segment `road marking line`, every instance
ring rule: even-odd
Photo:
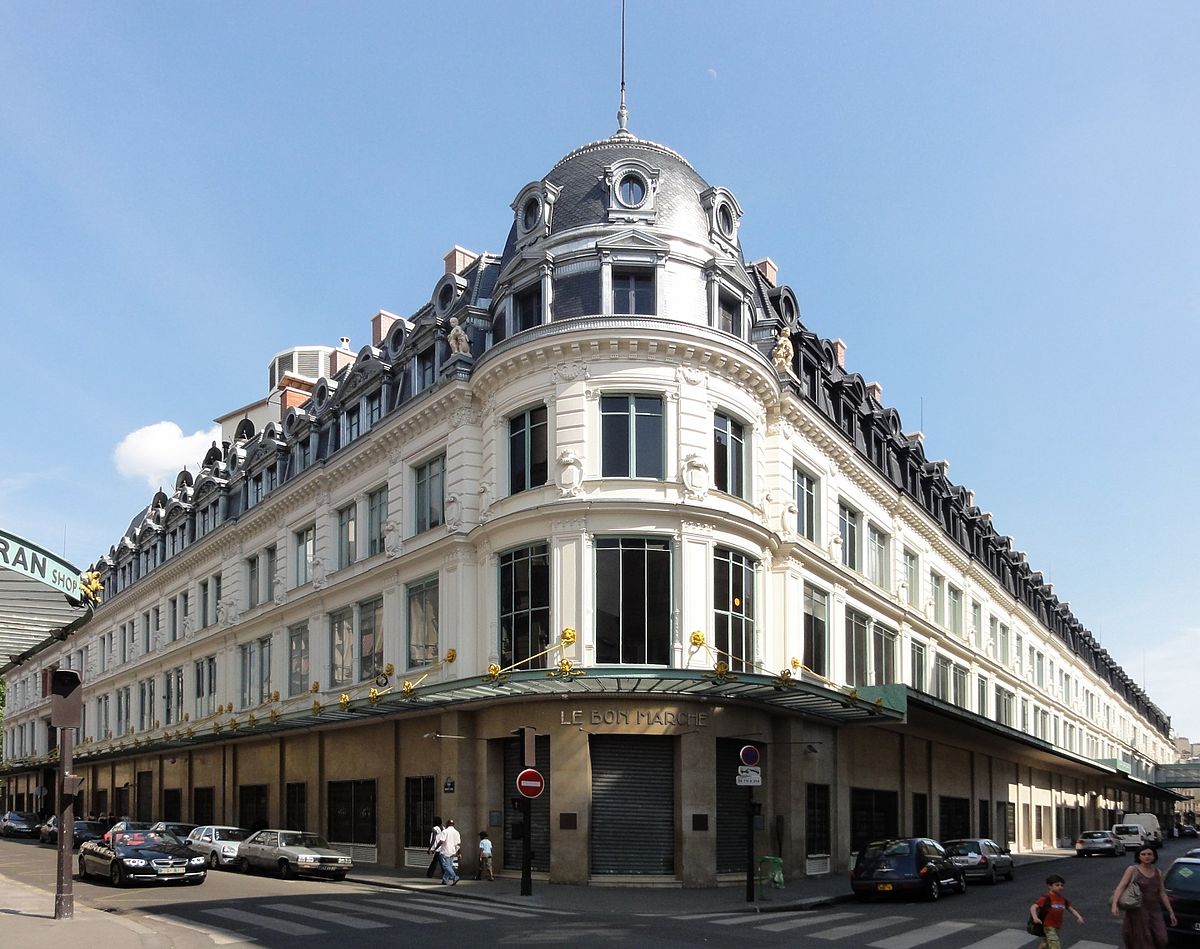
[[[355,929],[370,929],[389,928],[387,923],[359,919],[341,913],[325,912],[310,906],[302,906],[290,904],[276,904],[266,904],[263,908],[272,911],[310,917]]]
[[[899,923],[912,921],[912,917],[898,916],[885,916],[866,920],[862,922],[836,927],[827,931],[813,934],[813,938],[835,941]]]
[[[258,914],[232,908],[213,908],[200,911],[206,914],[249,924],[256,927],[272,929],[288,935],[307,936],[323,934],[327,931],[279,919],[268,919]]]
[[[175,926],[196,932],[208,937],[217,945],[225,945],[239,943],[244,943],[245,936],[226,929],[221,929],[203,926],[197,924],[185,922],[176,917],[170,917],[151,914],[147,914],[147,917],[171,926]]]
[[[913,931],[871,943],[870,946],[879,949],[909,949],[971,927],[976,925],[970,922],[959,922],[947,921],[937,923],[919,930]]]
[[[454,898],[455,907],[451,908],[441,905],[435,904],[423,899],[413,899],[408,901],[407,906],[418,908],[422,911],[453,917],[457,919],[480,920],[489,920],[494,918],[484,913],[457,908],[457,904],[467,901]],[[371,900],[375,904],[380,905],[383,901]]]
[[[1025,946],[1036,941],[1038,937],[1033,936],[1023,931],[1012,929],[1006,929],[967,946],[961,947],[961,949],[1017,949],[1017,947]]]
[[[1085,940],[1073,944],[1071,949],[1119,949],[1115,944],[1102,943],[1089,940]]]
[[[684,915],[671,915],[670,918],[685,921],[711,920],[733,916],[743,916],[747,914],[740,912],[736,913],[726,912],[717,912],[715,913],[683,914]],[[654,914],[638,914],[648,916],[657,916],[660,914]]]
[[[363,905],[366,901],[359,903],[347,901],[323,901],[320,905],[333,907],[355,912],[360,912],[422,924],[431,924],[445,922],[440,918],[429,918],[410,913],[406,913],[389,907],[384,908],[381,904],[379,908]]]
[[[857,918],[862,914],[854,913],[835,913],[829,914],[810,912],[802,918],[793,919],[780,922],[757,926],[753,928],[769,932],[782,932],[843,919],[850,919]]]

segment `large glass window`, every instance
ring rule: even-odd
[[[797,512],[797,532],[802,536],[810,540],[815,540],[816,528],[817,496],[817,480],[806,472],[799,468],[793,468],[793,491]]]
[[[927,655],[925,645],[921,642],[913,640],[910,647],[911,681],[912,689],[923,692],[927,690],[926,676],[926,669]]]
[[[525,410],[509,419],[509,477],[510,493],[515,494],[547,483],[548,474],[547,410],[544,405]]]
[[[255,642],[242,645],[239,649],[241,672],[241,708],[251,708],[271,700],[271,637],[263,637]]]
[[[719,654],[724,656],[733,671],[753,670],[755,657],[755,613],[754,606],[756,561],[738,552],[723,548],[717,548],[714,555],[714,617],[715,645]]]
[[[329,615],[331,687],[341,687],[353,683],[353,614],[351,608],[344,608]]]
[[[512,550],[499,557],[499,604],[501,665],[505,667],[528,659],[549,647],[549,556],[546,544],[537,544]],[[531,667],[542,668],[547,663],[544,656],[534,661]]]
[[[383,650],[383,599],[379,597],[359,604],[358,608],[359,624],[359,638],[360,680],[372,679],[384,671]]]
[[[438,576],[432,576],[407,587],[409,666],[416,667],[436,661],[439,653],[439,591]]]
[[[248,608],[256,607],[260,600],[260,592],[259,559],[257,554],[246,559],[247,593]]]
[[[195,701],[195,719],[202,719],[214,713],[216,708],[217,666],[215,655],[194,662]]]
[[[653,315],[655,311],[655,288],[653,271],[646,269],[624,269],[614,268],[612,275],[614,314],[634,314]]]
[[[629,394],[603,395],[601,399],[602,477],[630,477],[663,479],[664,469],[663,399],[659,396]]]
[[[814,672],[822,676],[828,676],[828,639],[829,600],[827,592],[806,585],[804,595],[804,664]]]
[[[309,689],[310,677],[309,648],[309,636],[308,623],[304,622],[288,628],[288,695],[292,696],[305,692]]]
[[[416,490],[416,531],[420,533],[444,523],[444,496],[445,456],[441,455],[415,468]]]
[[[386,484],[368,493],[367,503],[368,513],[368,556],[374,556],[383,551],[385,546],[384,527],[388,518],[388,488]]]
[[[917,607],[920,603],[920,581],[919,562],[917,554],[906,547],[903,551],[903,566],[906,589],[906,601],[909,606]]]
[[[295,568],[294,573],[296,586],[304,585],[311,579],[310,570],[315,557],[315,525],[311,524],[294,533]]]
[[[890,577],[889,562],[889,549],[888,536],[872,523],[868,526],[867,537],[867,577],[877,585],[886,590],[889,586]]]
[[[597,661],[603,663],[646,664],[668,664],[671,634],[672,561],[670,543],[664,540],[624,538],[596,538],[596,569]]]
[[[843,503],[839,503],[839,533],[841,540],[841,560],[843,564],[854,569],[860,569],[859,539],[860,523],[860,516],[858,512]]]
[[[745,444],[744,425],[725,414],[719,412],[714,414],[714,484],[716,489],[738,497],[745,497]]]
[[[277,564],[277,546],[271,545],[265,549],[263,554],[264,562],[263,570],[264,574],[264,599],[268,602],[274,600]]]
[[[516,331],[526,330],[540,325],[542,321],[542,306],[541,285],[536,283],[532,286],[516,295],[513,300],[514,324]]]
[[[940,625],[944,626],[946,622],[945,581],[941,575],[931,570],[930,575],[930,598],[932,602],[934,621]]]
[[[717,328],[739,337],[743,335],[742,324],[742,305],[740,300],[733,296],[722,292],[718,294],[718,309],[716,322]]]
[[[338,570],[353,564],[356,560],[357,546],[357,504],[351,504],[337,510],[337,546]]]
[[[953,585],[949,585],[947,589],[947,625],[951,632],[961,636],[963,631],[963,596],[962,591]]]
[[[854,609],[846,608],[846,682],[851,685],[879,685],[896,681],[895,672],[897,634]]]

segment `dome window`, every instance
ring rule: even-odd
[[[721,203],[718,208],[717,215],[718,225],[722,235],[728,239],[732,239],[734,232],[734,220],[732,211],[727,203]]]
[[[454,288],[448,284],[443,286],[439,292],[438,299],[438,306],[442,309],[448,308],[453,301],[454,293]]]
[[[436,315],[443,319],[458,302],[467,288],[467,281],[460,274],[446,274],[441,277],[436,285],[431,299]]]
[[[553,206],[560,192],[559,188],[547,181],[535,181],[526,185],[519,193],[511,206],[515,215],[517,246],[523,247],[549,235],[552,225]]]
[[[709,222],[710,239],[725,251],[738,254],[738,230],[743,212],[735,197],[726,188],[717,187],[706,190],[699,196]]]
[[[530,196],[523,205],[522,214],[522,229],[526,231],[532,230],[536,225],[541,215],[541,203],[536,196]]]
[[[656,218],[656,196],[660,171],[638,158],[624,158],[605,168],[604,181],[608,191],[608,221],[613,222],[633,223],[638,222],[653,223]]]

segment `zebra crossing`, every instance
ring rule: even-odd
[[[398,924],[436,927],[443,923],[473,921],[501,921],[576,915],[561,910],[516,908],[456,898],[451,906],[431,894],[396,892],[390,895],[355,898],[347,896],[298,901],[284,901],[268,898],[251,904],[201,907],[186,915],[159,914],[172,922],[181,923],[206,934],[218,945],[226,945],[267,933],[301,937],[352,935],[369,939],[373,932],[391,929]]]
[[[917,949],[924,946],[939,949],[1033,949],[1039,940],[1022,929],[1013,928],[997,930],[986,925],[968,921],[942,921],[926,924],[910,916],[895,915],[875,916],[860,912],[826,912],[799,910],[764,914],[750,919],[745,912],[713,912],[671,915],[670,919],[688,923],[739,928],[739,932],[750,930],[773,934],[794,934],[810,940],[857,949]],[[1063,949],[1120,949],[1118,944],[1079,937],[1069,929],[1061,934]]]

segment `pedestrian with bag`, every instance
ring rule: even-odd
[[[1157,850],[1146,844],[1138,849],[1134,858],[1134,864],[1126,869],[1111,897],[1110,909],[1114,918],[1125,912],[1121,930],[1124,949],[1164,949],[1168,943],[1168,936],[1163,919],[1163,911],[1169,918],[1172,926],[1176,925],[1176,917],[1164,884],[1161,872],[1154,866],[1158,858]]]
[[[442,866],[442,885],[456,885],[459,879],[454,863],[461,850],[461,837],[459,831],[455,828],[453,819],[447,819],[446,824],[438,838],[437,847],[438,853]]]
[[[1084,923],[1083,917],[1076,911],[1064,894],[1065,888],[1065,880],[1061,875],[1053,874],[1046,878],[1048,892],[1036,900],[1029,908],[1030,921],[1027,925],[1028,933],[1042,937],[1037,949],[1063,949],[1059,933],[1064,921],[1065,914],[1068,910],[1080,925]]]
[[[438,839],[442,832],[442,818],[439,816],[435,816],[429,839],[428,848],[428,852],[431,856],[431,861],[426,873],[427,878],[433,878],[436,871],[440,871],[441,867],[441,860],[437,850]]]

